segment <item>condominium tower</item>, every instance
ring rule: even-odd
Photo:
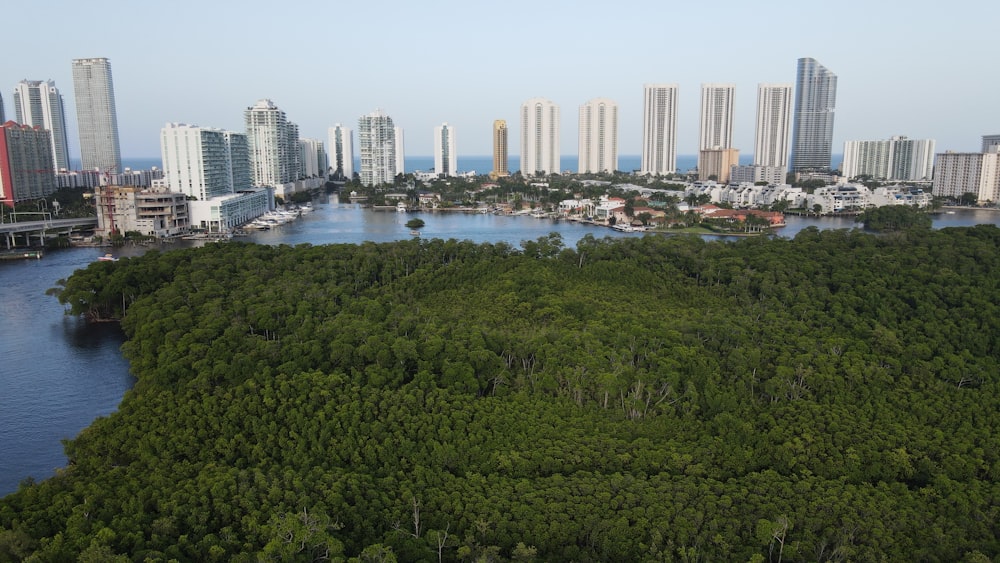
[[[328,162],[324,145],[322,141],[318,139],[306,138],[299,138],[298,144],[300,167],[299,175],[303,178],[307,178],[320,177],[321,174],[325,176],[327,170]]]
[[[395,130],[392,119],[378,108],[375,112],[359,117],[358,133],[361,168],[360,173],[362,185],[373,186],[393,182],[397,173],[396,167]]]
[[[253,183],[257,186],[269,186],[276,187],[296,180],[299,172],[298,143],[297,127],[287,121],[285,112],[281,110],[269,99],[261,99],[245,110],[244,114]]]
[[[1000,134],[995,135],[982,135],[982,145],[981,152],[985,153],[990,152],[992,147],[1000,146]]]
[[[614,172],[618,169],[618,105],[613,101],[606,98],[595,98],[579,107],[579,133],[578,172],[585,173]]]
[[[98,169],[102,172],[121,172],[121,158],[111,66],[108,58],[87,58],[72,60],[72,73],[79,131],[82,168],[86,170]]]
[[[733,125],[734,121],[734,96],[735,86],[731,84],[701,84],[701,112],[699,150],[732,148]]]
[[[493,179],[509,176],[508,163],[508,133],[506,120],[501,119],[493,121],[493,168],[490,175]]]
[[[63,98],[53,81],[34,81],[22,80],[15,88],[13,95],[13,101],[15,109],[16,121],[21,124],[40,127],[49,131],[51,135],[53,162],[56,170],[69,169],[70,165],[69,159]]]
[[[168,123],[161,130],[161,156],[165,181],[170,191],[183,193],[190,198],[204,201],[250,188],[251,178],[247,136],[241,133],[180,123]]]
[[[841,169],[841,175],[848,178],[866,176],[879,180],[916,181],[928,181],[932,179],[934,165],[935,141],[931,139],[918,140],[896,135],[888,140],[854,141],[846,141],[844,147],[844,159]]]
[[[824,171],[831,169],[832,146],[837,80],[837,76],[810,57],[798,59],[791,156],[791,169],[796,172],[813,170]]]
[[[41,128],[9,122],[0,124],[0,204],[12,207],[18,202],[46,197],[56,190],[56,185],[51,148],[50,132]]]
[[[532,98],[523,103],[521,107],[521,157],[520,166],[522,174],[529,175],[545,175],[559,172],[560,153],[559,138],[560,118],[559,107],[547,99],[541,98]]]
[[[935,197],[961,198],[968,193],[975,194],[978,204],[995,203],[1000,201],[1000,145],[985,152],[977,153],[958,153],[948,152],[937,154],[932,191]]]
[[[398,126],[394,128],[395,165],[396,175],[405,173],[405,160],[404,137],[404,130]]]
[[[328,129],[328,134],[329,138],[330,164],[334,175],[350,180],[353,178],[354,171],[353,167],[354,161],[353,131],[338,123]]]
[[[677,84],[645,84],[644,89],[643,124],[641,166],[640,173],[648,175],[659,175],[672,174],[676,172],[677,145],[676,141],[677,119]]]
[[[434,170],[437,175],[442,176],[455,176],[457,173],[457,158],[455,132],[453,127],[449,126],[446,122],[441,125],[434,128]]]
[[[754,154],[754,166],[782,167],[787,170],[789,148],[789,138],[792,102],[792,84],[772,84],[762,83],[758,85]]]

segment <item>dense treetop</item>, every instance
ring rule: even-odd
[[[276,247],[231,243],[94,264],[66,280],[59,296],[71,313],[121,320],[129,339],[123,349],[139,381],[112,416],[100,419],[65,446],[71,464],[51,480],[26,484],[0,502],[0,561],[182,561],[397,560],[694,561],[983,561],[1000,554],[1000,395],[998,387],[1000,326],[1000,228],[984,226],[967,229],[915,230],[875,236],[855,231],[804,230],[792,240],[756,238],[728,244],[687,237],[585,238],[571,250],[555,234],[520,246],[421,239],[388,244]]]

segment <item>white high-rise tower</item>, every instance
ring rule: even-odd
[[[405,161],[404,138],[404,132],[402,128],[397,126],[398,127],[394,127],[394,139],[395,161],[395,170],[397,175],[405,173]]]
[[[103,172],[120,172],[122,168],[114,93],[110,63],[107,58],[88,58],[72,60],[72,72],[79,131],[82,162],[82,168],[88,170],[98,169]]]
[[[676,170],[677,89],[677,84],[645,84],[644,90],[642,154],[641,159],[641,174],[652,175],[673,174]]]
[[[13,95],[17,123],[39,127],[51,131],[53,162],[56,170],[69,169],[70,165],[69,159],[63,98],[53,81],[32,81],[22,80],[15,88]]]
[[[298,159],[297,128],[287,121],[285,113],[281,110],[269,99],[261,99],[253,106],[247,108],[244,113],[253,182],[257,186],[279,186],[297,179],[299,171]]]
[[[792,171],[796,172],[813,170],[826,171],[831,168],[832,144],[836,98],[837,76],[812,58],[802,58],[798,60],[791,156],[790,157]]]
[[[362,184],[366,186],[373,186],[382,184],[393,183],[397,173],[396,164],[396,129],[391,118],[379,109],[359,118],[358,132],[361,167],[360,175]]]
[[[440,176],[455,176],[457,173],[457,158],[455,132],[454,127],[449,126],[447,122],[441,125],[436,127],[434,131],[434,143],[435,173]]]
[[[754,155],[753,165],[761,166],[784,167],[787,171],[792,100],[792,84],[772,84],[760,83],[758,88]]]
[[[615,172],[618,168],[618,105],[613,101],[606,98],[598,98],[588,101],[579,108],[579,132],[578,173]]]
[[[521,109],[521,173],[525,175],[545,175],[559,172],[560,149],[559,142],[560,116],[558,106],[545,98],[532,98],[522,104]]]
[[[702,84],[701,91],[701,121],[699,150],[722,149],[732,148],[734,101],[735,86],[731,84]]]

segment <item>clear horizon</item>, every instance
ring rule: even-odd
[[[36,26],[9,25],[4,35],[9,54],[0,61],[0,82],[8,117],[14,116],[11,93],[17,81],[53,79],[64,97],[71,157],[79,157],[79,141],[71,69],[73,58],[108,57],[112,67],[122,152],[157,155],[160,129],[169,121],[243,131],[243,110],[262,98],[271,98],[300,128],[301,137],[327,141],[327,128],[339,122],[355,130],[358,117],[381,107],[406,133],[407,153],[432,154],[433,128],[445,121],[455,129],[459,153],[491,155],[493,119],[508,120],[512,153],[518,152],[520,103],[533,97],[546,97],[561,107],[560,154],[576,153],[578,106],[595,97],[611,98],[619,105],[619,154],[641,153],[642,89],[645,83],[673,83],[679,87],[677,146],[679,155],[697,153],[701,83],[735,83],[734,148],[753,150],[757,83],[795,83],[796,61],[811,56],[838,76],[833,153],[841,153],[844,141],[887,139],[896,135],[936,140],[938,152],[979,150],[981,135],[1000,132],[1000,108],[993,99],[1000,77],[984,70],[993,67],[992,28],[1000,18],[1000,3],[966,3],[945,11],[928,2],[846,0],[837,6],[837,14],[864,14],[864,18],[836,19],[827,6],[777,0],[762,5],[724,0],[712,4],[673,6],[647,0],[626,0],[613,6],[588,0],[571,4],[511,0],[499,15],[493,7],[449,0],[420,4],[391,0],[368,3],[324,4],[291,0],[278,9],[260,0],[248,0],[238,6],[180,0],[170,4],[104,0],[99,4],[57,2],[60,16],[46,21],[45,41],[39,41]],[[243,42],[238,49],[214,48],[186,37],[222,37],[225,29],[257,29],[261,12],[267,12],[270,30],[291,30],[295,37],[312,38],[316,48],[304,49],[299,41]],[[125,30],[154,24],[161,34],[156,41],[122,41],[119,33],[93,33],[81,44],[80,23],[99,18],[101,29]],[[552,23],[530,41],[519,40],[518,26],[526,20]],[[373,22],[378,20],[378,41],[372,41]],[[897,37],[909,38],[900,54]]]

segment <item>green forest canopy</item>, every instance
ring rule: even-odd
[[[1000,228],[983,226],[879,235],[806,229],[792,240],[757,238],[722,244],[693,237],[585,238],[572,250],[555,234],[514,247],[447,240],[413,240],[387,244],[276,247],[231,243],[93,264],[67,280],[59,295],[71,314],[119,318],[129,338],[123,349],[138,380],[115,414],[98,420],[65,446],[70,465],[48,481],[27,483],[0,502],[0,561],[189,561],[388,560],[701,561],[982,560],[1000,555],[1000,472],[998,371]]]

